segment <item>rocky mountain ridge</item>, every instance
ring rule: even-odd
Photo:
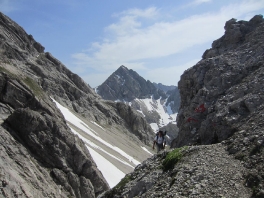
[[[153,131],[156,131],[160,128],[167,131],[170,130],[168,134],[170,134],[169,142],[170,144],[170,139],[176,138],[178,129],[176,125],[176,114],[178,110],[180,103],[180,97],[178,88],[175,86],[167,86],[160,83],[152,83],[148,80],[146,80],[142,77],[136,72],[122,65],[111,75],[108,78],[104,83],[96,88],[96,91],[102,98],[114,101],[120,101],[130,105],[132,107],[143,114],[148,123],[151,124]]]
[[[166,93],[169,91],[171,91],[175,89],[176,87],[177,89],[177,86],[171,85],[170,86],[164,85],[160,83],[157,83],[153,82],[153,85],[157,88],[162,90]]]
[[[0,12],[0,125],[1,154],[0,159],[0,195],[6,197],[94,197],[110,187],[97,167],[89,152],[85,143],[72,133],[70,126],[56,106],[51,97],[83,119],[105,128],[111,133],[118,134],[122,137],[125,136],[127,140],[131,139],[137,146],[150,144],[153,133],[150,127],[142,116],[127,105],[104,100],[87,84],[77,75],[68,70],[63,64],[49,53],[44,51],[44,47],[39,43],[35,41],[32,35],[28,35],[21,27],[5,15]]]
[[[181,97],[181,103],[177,121],[179,132],[178,137],[172,142],[172,146],[178,148],[154,156],[141,164],[118,185],[112,190],[100,195],[100,197],[206,197],[226,197],[259,198],[264,197],[264,134],[263,130],[264,100],[263,80],[264,74],[264,20],[262,15],[257,15],[248,21],[237,21],[233,18],[225,23],[225,34],[219,39],[213,42],[212,47],[203,54],[203,59],[191,68],[184,72],[178,84]]]
[[[151,95],[156,100],[160,98],[164,99],[167,97],[166,96],[163,90],[159,89],[156,88],[155,85],[148,80],[146,80],[143,78],[136,72],[122,65],[112,74],[108,77],[104,83],[103,83],[96,89],[98,94],[101,95],[103,99],[115,101],[117,100],[130,102],[136,98],[150,98]]]

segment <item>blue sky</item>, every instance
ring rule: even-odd
[[[184,71],[198,62],[205,50],[211,47],[211,43],[223,35],[225,22],[233,17],[239,20],[250,20],[255,14],[264,14],[264,0],[149,0],[0,0],[0,10],[20,25],[39,42],[45,47],[45,51],[51,53],[71,70],[79,75],[92,87],[96,87],[105,81],[109,75],[122,65],[134,70],[147,80],[168,85],[177,85],[181,75]]]

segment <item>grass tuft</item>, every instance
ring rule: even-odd
[[[175,165],[182,157],[183,156],[182,151],[183,151],[188,147],[181,147],[183,148],[179,148],[172,150],[174,151],[169,152],[166,157],[162,164],[163,166],[163,171],[166,171],[170,169],[173,169]]]
[[[25,77],[27,78],[23,79],[23,82],[32,90],[36,97],[37,96],[41,96],[43,94],[43,90],[41,88],[34,80],[29,77]]]

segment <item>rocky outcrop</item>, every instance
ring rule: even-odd
[[[261,15],[257,15],[249,21],[237,21],[233,19],[226,22],[225,29],[225,35],[212,43],[212,48],[204,52],[203,59],[193,67],[184,72],[179,83],[179,87],[181,96],[181,105],[177,119],[177,123],[179,128],[179,137],[172,142],[173,147],[179,147],[184,145],[203,144],[209,144],[221,142],[227,139],[228,148],[229,152],[245,162],[245,166],[250,171],[254,172],[255,184],[250,184],[251,187],[255,189],[255,195],[261,194],[263,190],[263,158],[264,134],[260,128],[263,128],[263,117],[262,119],[264,100],[263,90],[264,60],[264,20]]]
[[[146,133],[148,132],[146,131],[151,131],[151,129],[149,125],[146,121],[146,120],[141,117],[139,113],[129,106],[128,106],[123,103],[120,102],[116,103],[117,110],[120,116],[123,117],[126,122],[128,126],[135,135],[140,139],[145,141],[145,144],[149,144],[152,140],[153,138],[153,134]]]
[[[21,55],[18,51],[15,51],[11,52],[9,47],[8,44],[3,44],[7,41],[7,37],[11,38],[13,42],[12,44],[17,46],[21,49],[29,52],[34,54],[39,53],[43,53],[45,48],[39,43],[34,40],[32,35],[25,34],[25,32],[23,28],[22,28],[17,24],[9,18],[4,15],[4,14],[0,13],[0,24],[2,28],[1,29],[0,43],[1,47],[5,50],[4,54],[8,57],[7,58],[6,60],[11,59],[16,59],[21,60],[26,59],[26,57]]]
[[[92,197],[109,188],[101,173],[97,168],[88,151],[81,140],[72,134],[63,117],[49,97],[43,92],[40,93],[41,97],[36,97],[33,92],[33,85],[29,87],[23,81],[4,72],[0,73],[0,92],[1,94],[0,101],[2,105],[1,111],[6,113],[6,118],[1,127],[1,149],[3,153],[1,161],[1,169],[3,173],[1,178],[2,182],[7,183],[2,189],[3,196],[12,196],[16,194],[30,195],[35,196],[42,193],[50,196],[55,195],[59,188],[62,193],[63,197],[69,196],[84,197],[84,192],[90,192],[88,197]],[[5,159],[10,162],[15,161],[14,166],[10,163],[7,170],[3,165],[6,164]],[[29,167],[31,172],[36,175],[30,179],[31,174],[27,174]],[[27,183],[27,179],[31,181],[24,188],[21,182]],[[34,189],[34,183],[38,184],[39,190]],[[45,191],[45,183],[49,186],[49,191]],[[23,154],[28,157],[23,159]],[[80,185],[86,183],[91,185]],[[16,178],[17,173],[20,177]],[[10,148],[14,145],[14,149]],[[74,183],[71,179],[74,178]],[[18,187],[22,185],[21,189]]]
[[[178,125],[180,129],[180,136],[174,146],[179,146],[198,142],[205,144],[215,143],[226,139],[231,136],[234,132],[238,131],[242,120],[246,118],[250,118],[251,114],[263,103],[263,92],[261,84],[263,83],[263,52],[263,33],[264,25],[262,16],[256,16],[248,22],[239,22],[235,23],[233,19],[227,22],[225,26],[226,32],[224,36],[213,43],[212,49],[208,50],[205,54],[214,50],[222,54],[211,57],[204,55],[205,58],[183,74],[179,83],[179,87],[182,100],[180,109],[177,120]],[[230,37],[239,35],[240,40],[236,39],[237,42],[232,42],[229,46],[229,42]],[[240,34],[236,34],[232,31],[238,32],[237,27],[240,31]],[[249,31],[242,31],[245,29]]]
[[[147,81],[136,73],[136,72],[130,69],[130,70],[124,66],[122,65],[101,85],[96,89],[98,94],[102,96],[102,98],[106,99],[107,100],[114,100],[112,101],[118,100],[125,101],[129,102],[136,98],[149,98],[152,94],[154,98],[155,99],[161,98],[165,99],[166,97],[165,93],[160,89],[157,89],[148,79]]]

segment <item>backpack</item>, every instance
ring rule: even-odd
[[[162,134],[163,142],[165,139],[165,143],[166,145],[166,141],[165,137],[167,132],[165,130],[164,132],[162,131],[161,130]],[[156,134],[156,138],[158,139],[159,134],[159,130]]]

